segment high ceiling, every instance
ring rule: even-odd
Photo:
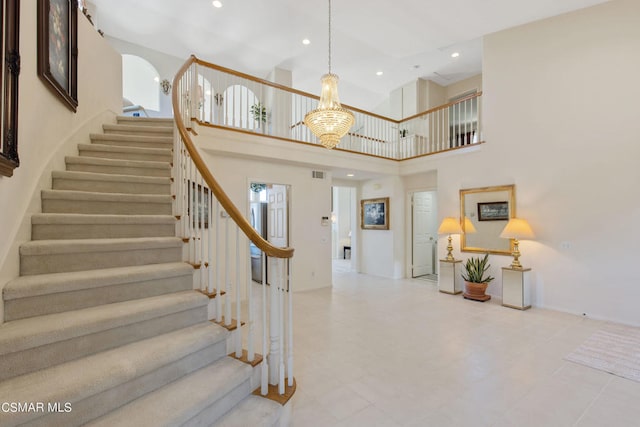
[[[340,98],[343,103],[371,110],[383,101],[392,90],[420,77],[430,79],[444,86],[482,72],[482,35],[608,1],[605,0],[333,0],[333,46],[332,71],[340,76]],[[223,7],[214,8],[211,0],[89,0],[97,7],[94,16],[97,24],[107,35],[185,59],[192,53],[205,60],[263,78],[275,67],[292,70],[294,88],[319,95],[321,75],[327,72],[328,4],[327,0],[221,0]],[[302,45],[303,38],[311,40],[309,45]],[[452,52],[459,52],[460,57],[452,58]]]

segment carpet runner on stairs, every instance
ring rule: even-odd
[[[42,191],[42,213],[32,216],[32,240],[20,246],[20,276],[5,285],[3,293],[5,323],[0,326],[0,402],[33,404],[32,410],[0,411],[0,426],[66,426],[88,425],[101,426],[279,426],[282,406],[252,394],[253,367],[226,356],[229,331],[207,320],[208,298],[193,289],[193,267],[182,261],[183,241],[176,234],[176,220],[173,214],[171,188],[173,120],[119,117],[118,124],[104,124],[104,134],[90,134],[91,143],[78,145],[79,156],[66,156],[67,170],[52,172],[52,189]]]

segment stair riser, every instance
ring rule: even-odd
[[[70,171],[89,172],[108,174],[143,176],[156,177],[170,177],[172,173],[168,165],[166,168],[142,168],[118,166],[90,165],[84,164],[67,163],[66,170]]]
[[[56,427],[79,426],[103,415],[145,394],[151,392],[184,376],[199,369],[224,356],[223,346],[216,344],[194,353],[176,362],[167,365],[148,374],[100,393],[86,398],[78,402],[71,402],[73,410],[65,414],[44,414],[44,416],[33,421],[29,425],[35,427]]]
[[[129,128],[125,129],[115,129],[109,128],[103,129],[103,134],[108,135],[133,135],[137,136],[158,137],[172,137],[173,133],[173,128],[171,127],[146,126],[147,129],[144,130],[140,129],[133,129]],[[133,127],[134,126],[139,126],[136,124],[128,124],[127,126]]]
[[[53,240],[76,239],[113,238],[158,237],[168,237],[175,236],[175,224],[121,224],[116,223],[112,224],[34,224],[32,227],[32,240]]]
[[[92,151],[79,149],[80,156],[111,159],[132,160],[167,162],[172,162],[172,157],[171,153],[163,154],[132,153],[126,153],[103,151]]]
[[[171,186],[169,182],[162,184],[104,181],[72,179],[58,178],[53,178],[53,190],[68,190],[94,192],[111,193],[140,194],[170,194]]]
[[[113,303],[128,301],[192,289],[193,273],[187,275],[149,280],[80,290],[15,299],[6,301],[4,307],[5,321],[11,321],[30,317],[64,312]]]
[[[206,311],[201,306],[192,309],[130,324],[87,335],[82,336],[0,356],[0,381],[48,367],[63,363],[110,349],[187,327],[206,320]]]
[[[52,273],[80,271],[91,269],[99,269],[162,263],[177,262],[182,259],[182,247],[168,247],[166,248],[138,249],[129,250],[88,252],[76,253],[56,253],[41,255],[20,255],[20,262],[21,275],[45,274]]]
[[[173,145],[171,141],[166,142],[136,141],[129,141],[111,140],[107,140],[101,139],[92,141],[94,143],[98,144],[116,146],[129,147],[152,148],[168,149],[172,149]]]
[[[117,119],[117,123],[122,125],[137,126],[145,126],[165,128],[165,127],[173,129],[174,124],[173,120],[159,121],[151,120],[147,120],[130,117],[123,118],[122,116]]]
[[[172,207],[171,202],[164,203],[132,202],[104,201],[88,201],[57,199],[42,199],[42,206],[43,213],[68,213],[91,214],[137,215],[172,215]]]
[[[247,380],[240,385],[229,392],[222,398],[218,400],[191,419],[183,424],[182,427],[194,427],[209,426],[214,424],[214,421],[219,419],[252,392],[250,381]]]

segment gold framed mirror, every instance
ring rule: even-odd
[[[516,217],[515,190],[515,185],[498,186],[464,189],[460,189],[460,216],[464,232],[460,239],[461,251],[468,252],[487,253],[505,255],[511,255],[513,248],[513,240],[500,238],[499,235],[506,225],[509,219]]]

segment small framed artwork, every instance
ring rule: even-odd
[[[361,200],[361,229],[368,229],[389,230],[389,220],[390,216],[389,207],[389,197],[384,198]]]
[[[509,220],[509,205],[507,201],[500,201],[498,202],[481,202],[477,204],[478,216],[478,221],[490,221]]]
[[[77,0],[38,0],[37,20],[38,38],[38,74],[48,88],[69,108],[75,112],[78,106],[77,85],[77,13],[78,5]]]
[[[187,215],[191,216],[191,207],[193,207],[192,226],[195,228],[209,228],[209,209],[210,203],[209,196],[210,192],[208,188],[198,184],[196,189],[196,185],[194,181],[189,181],[190,185],[188,187],[188,198],[189,202],[187,208]]]

